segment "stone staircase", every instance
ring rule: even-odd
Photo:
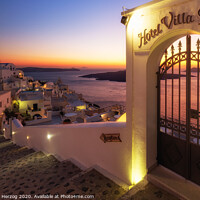
[[[70,161],[59,162],[53,155],[46,155],[41,152],[35,152],[34,150],[24,147],[20,147],[14,144],[9,140],[6,139],[0,134],[0,195],[31,195],[28,198],[24,197],[24,199],[42,199],[34,195],[58,195],[59,199],[66,199],[64,195],[77,195],[77,198],[75,199],[82,199],[79,195],[94,195],[94,199],[92,196],[85,199],[106,200],[118,200],[126,191],[109,179],[104,176],[94,169],[90,169],[83,171]],[[4,198],[0,196],[0,200]]]

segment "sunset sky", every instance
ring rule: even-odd
[[[72,67],[125,68],[125,26],[120,23],[121,18],[122,6],[128,8],[132,8],[147,2],[149,0],[61,0],[0,0],[0,62],[13,63],[17,66],[22,66],[27,67],[31,66],[42,67]]]

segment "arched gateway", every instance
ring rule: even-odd
[[[196,43],[191,41],[191,36],[189,35],[181,39],[177,44],[177,51],[173,44],[164,54],[161,65],[157,74],[158,78],[158,109],[158,132],[157,130],[158,138],[158,153],[158,163],[191,180],[200,185],[200,116],[200,79],[199,75],[200,71],[200,40],[194,36],[192,40],[197,39]]]
[[[127,75],[127,125],[128,129],[132,135],[132,144],[133,148],[132,155],[132,178],[135,183],[142,179],[148,172],[158,164],[160,164],[188,179],[200,185],[200,133],[199,129],[200,121],[199,115],[200,107],[200,79],[199,75],[200,55],[200,42],[196,36],[195,50],[191,44],[191,36],[200,34],[200,0],[155,0],[139,7],[122,12],[122,23],[126,25]],[[176,46],[170,46],[174,42],[181,37],[181,43],[177,43]],[[168,54],[166,50],[168,47]]]

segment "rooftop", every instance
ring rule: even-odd
[[[38,100],[43,99],[43,93],[39,91],[23,91],[21,92],[20,92],[19,96],[21,101],[34,100]]]

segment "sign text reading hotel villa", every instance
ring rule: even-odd
[[[184,13],[176,15],[172,12],[169,12],[169,15],[164,17],[161,19],[161,23],[157,24],[157,27],[154,29],[147,30],[146,28],[143,32],[142,34],[142,32],[138,34],[138,36],[140,39],[140,43],[138,47],[140,48],[144,45],[148,44],[149,41],[151,41],[151,39],[156,37],[163,33],[162,27],[163,25],[169,29],[172,29],[174,25],[175,26],[182,24],[189,24],[195,22],[197,18],[195,18],[195,15],[190,15],[186,13]],[[198,15],[199,17],[200,15],[200,10],[199,8]]]

